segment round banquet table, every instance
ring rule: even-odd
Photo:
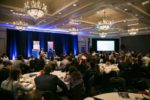
[[[143,94],[132,93],[124,92],[110,92],[112,93],[108,93],[97,95],[93,97],[88,97],[83,100],[150,100],[150,97]],[[146,99],[143,99],[144,98]]]
[[[107,74],[111,72],[112,71],[119,72],[120,69],[118,68],[118,64],[112,64],[108,65],[104,63],[100,63],[99,66],[100,71],[103,72],[107,73]]]
[[[34,78],[40,75],[40,72],[32,72],[34,73],[29,73],[22,75],[22,79],[21,77],[20,81],[25,84],[26,83],[28,83],[29,85],[29,83],[33,85],[35,89],[35,87]],[[50,73],[54,75],[55,75],[63,81],[66,85],[69,90],[70,86],[68,82],[64,82],[64,80],[63,80],[66,74],[66,72],[57,71],[54,71]],[[59,92],[63,90],[59,87],[57,87],[57,92]]]

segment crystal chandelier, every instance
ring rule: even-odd
[[[21,31],[25,29],[28,24],[26,22],[19,20],[18,21],[14,21],[13,24],[14,24],[16,29]]]
[[[28,14],[34,18],[35,19],[37,19],[43,17],[47,12],[47,6],[43,3],[42,3],[38,0],[37,1],[33,0],[32,1],[28,1],[24,3],[24,6],[25,10],[27,13]]]
[[[79,30],[76,28],[71,28],[70,30],[69,28],[70,34],[74,35],[78,35],[77,34]]]
[[[131,35],[136,35],[139,30],[134,28],[130,29],[129,28],[128,33]]]
[[[105,31],[109,29],[110,29],[110,28],[112,24],[113,23],[109,20],[107,18],[105,14],[105,10],[104,13],[104,15],[102,21],[99,21],[96,25],[96,29],[99,31]]]
[[[68,24],[73,25],[79,25],[80,24],[79,20],[71,19]]]
[[[106,32],[100,32],[99,35],[101,38],[105,38],[107,34]]]

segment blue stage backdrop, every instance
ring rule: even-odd
[[[33,40],[34,41],[40,41],[40,48],[44,48],[44,50],[47,50],[47,42],[49,41],[53,41],[54,43],[54,48],[57,55],[63,54],[72,53],[75,55],[77,55],[78,49],[78,36],[76,35],[65,34],[55,33],[48,33],[38,32],[28,31],[24,31],[12,30],[8,29],[7,32],[7,53],[11,60],[13,57],[17,57],[18,55],[22,55],[26,58],[30,57],[32,53]]]

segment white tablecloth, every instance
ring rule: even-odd
[[[123,95],[126,96],[127,94],[128,98],[120,96],[118,92],[113,92],[111,93],[107,93],[94,96],[96,98],[104,100],[142,100],[143,98],[147,98],[147,100],[150,100],[150,97],[147,96],[143,94],[129,93],[123,92],[119,92]],[[83,100],[94,100],[94,98],[90,97],[86,98]]]
[[[38,76],[39,74],[40,76],[40,72],[34,72],[32,73],[24,74],[20,80],[21,81],[25,81],[22,83],[31,83],[35,88],[34,78]],[[65,83],[69,90],[70,86],[68,82],[64,82],[64,80],[63,80],[66,74],[66,72],[56,71],[52,72],[51,74],[58,76],[58,78],[59,78]],[[61,89],[61,88],[58,87],[57,92],[63,91]]]
[[[118,72],[119,71],[118,64],[112,64],[108,65],[104,63],[103,63],[99,64],[99,66],[100,72],[111,73],[109,72],[114,71]]]

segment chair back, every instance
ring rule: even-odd
[[[14,96],[13,92],[0,88],[0,100],[14,100]]]
[[[109,84],[110,90],[115,91],[113,90],[120,91],[125,91],[125,83],[126,83],[124,78],[120,77],[112,77],[111,79],[110,77]]]
[[[45,99],[43,100],[56,100],[56,96],[55,93],[54,93],[50,91],[40,91],[41,96]]]

